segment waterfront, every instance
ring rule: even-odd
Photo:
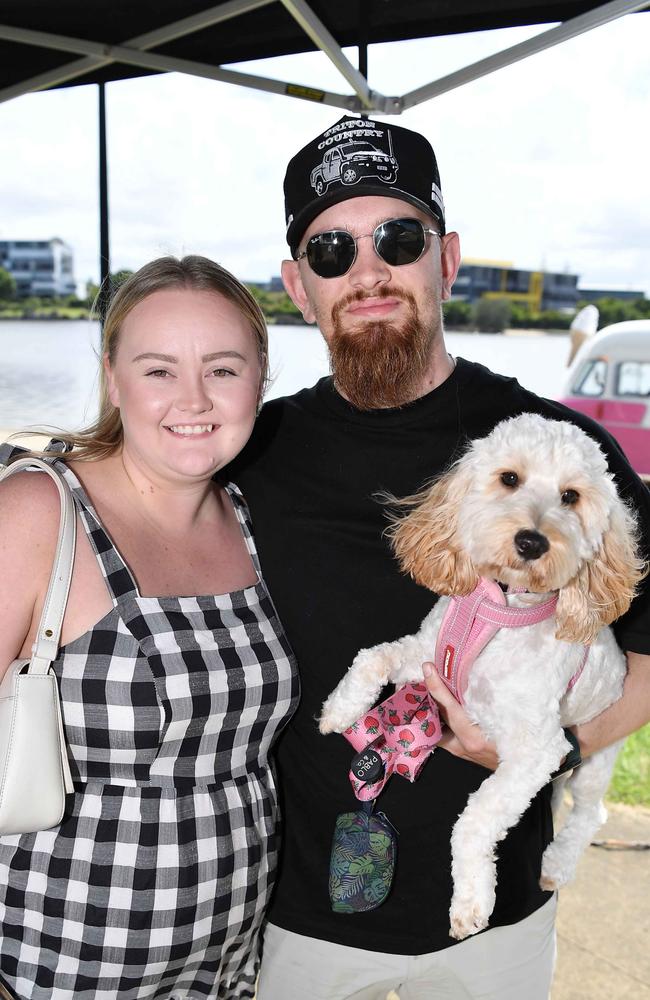
[[[84,321],[4,321],[0,328],[0,428],[22,428],[43,424],[75,429],[91,421],[96,413],[99,332],[97,323]],[[524,334],[510,336],[460,333],[448,333],[446,339],[450,353],[483,363],[495,371],[514,376],[526,387],[551,398],[559,396],[565,375],[569,338],[564,335]],[[326,349],[316,328],[303,326],[270,326],[270,364],[275,379],[266,398],[273,398],[312,384],[328,370]]]

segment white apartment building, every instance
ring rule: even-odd
[[[18,297],[38,296],[43,297],[76,294],[76,284],[74,276],[72,249],[59,238],[47,240],[32,241],[26,240],[0,240],[0,266],[12,275],[16,283]]]

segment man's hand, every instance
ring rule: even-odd
[[[471,722],[463,708],[456,700],[439,676],[433,664],[425,662],[423,666],[424,679],[430,694],[435,700],[438,706],[441,718],[445,725],[442,737],[438,745],[455,755],[478,764],[488,769],[495,770],[499,762],[494,745],[484,738],[478,726]]]
[[[589,722],[573,727],[579,741],[583,758],[600,749],[630,734],[650,722],[650,654],[626,652],[628,670],[624,685],[622,697],[608,708]]]

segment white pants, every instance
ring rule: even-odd
[[[270,924],[266,927],[262,964],[257,991],[257,1000],[398,1000],[481,1000],[548,1000],[555,961],[555,925],[556,901],[554,897],[533,914],[516,924],[492,929],[441,951],[415,956],[380,953],[334,944],[294,933]]]

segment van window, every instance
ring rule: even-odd
[[[616,394],[620,396],[650,396],[650,362],[627,361],[618,365]]]
[[[579,371],[572,387],[572,393],[579,396],[598,397],[604,393],[607,367],[606,362],[601,359],[594,359],[582,366]]]

